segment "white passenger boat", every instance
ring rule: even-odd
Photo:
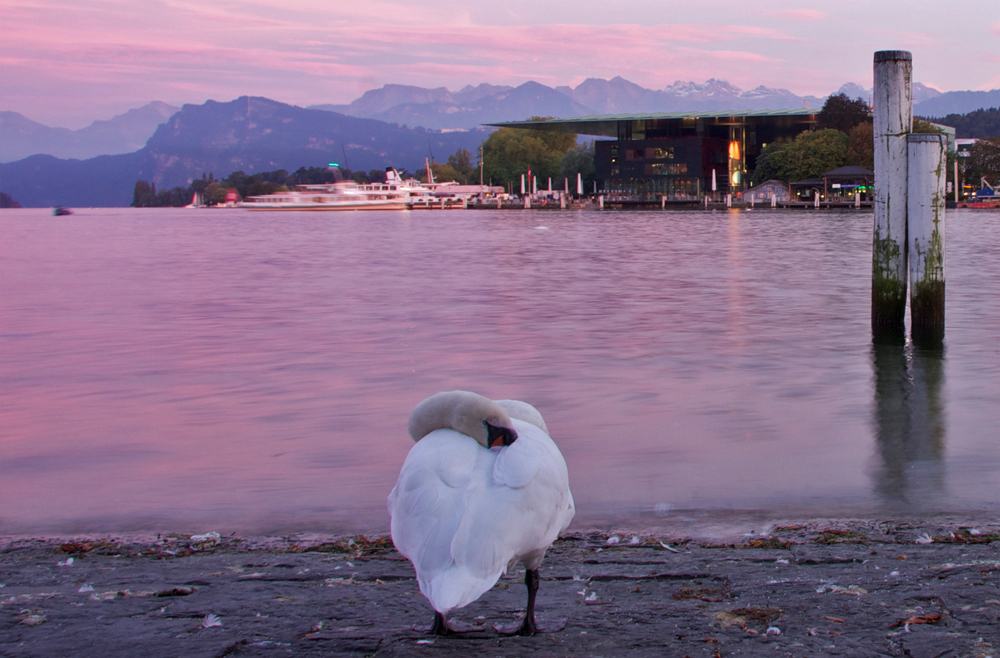
[[[279,192],[268,195],[247,197],[241,207],[252,210],[402,210],[409,207],[409,195],[392,189],[383,184],[362,185],[352,182],[343,181],[330,184],[310,185],[298,185],[294,190]]]
[[[431,172],[429,183],[422,183],[415,178],[403,179],[395,169],[387,168],[385,183],[358,184],[352,181],[341,181],[325,184],[296,185],[294,190],[278,192],[267,195],[246,197],[241,207],[253,210],[388,210],[465,208],[470,197],[487,192],[502,191],[502,188],[491,188],[483,186],[461,186],[455,183],[435,183]]]

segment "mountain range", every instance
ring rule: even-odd
[[[569,117],[596,114],[781,109],[823,106],[826,97],[799,96],[785,89],[774,89],[762,86],[746,91],[723,80],[711,79],[704,83],[678,81],[662,90],[648,89],[619,77],[609,80],[589,78],[574,88],[567,86],[549,87],[530,81],[517,87],[487,85],[471,86],[452,92],[445,88],[428,89],[414,86],[392,85],[369,91],[347,105],[313,105],[309,108],[339,112],[346,115],[438,129],[467,129],[481,124],[526,119],[535,116]],[[920,83],[913,83],[914,106],[947,95]],[[839,90],[854,98],[870,99],[871,91],[849,82]]]
[[[46,154],[61,158],[87,159],[100,155],[128,153],[140,150],[159,125],[165,121],[180,108],[155,100],[142,107],[131,110],[107,120],[99,120],[84,128],[77,130],[46,126],[31,120],[16,112],[0,111],[0,162],[11,162],[36,154]]]
[[[60,204],[74,206],[128,206],[137,180],[153,181],[160,189],[188,185],[191,180],[210,172],[220,178],[240,169],[247,173],[326,165],[333,160],[353,170],[383,169],[388,166],[413,170],[423,166],[424,157],[436,157],[442,161],[462,147],[473,152],[489,133],[485,130],[445,132],[406,127],[325,111],[305,109],[258,97],[244,97],[225,103],[210,101],[200,105],[186,105],[157,128],[144,147],[132,153],[101,156],[84,160],[65,160],[46,155],[34,155],[15,162],[0,164],[1,189],[27,208]]]

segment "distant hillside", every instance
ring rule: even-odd
[[[914,104],[914,113],[920,116],[933,117],[940,117],[952,114],[965,114],[981,109],[1000,107],[1000,88],[990,91],[955,91],[947,92],[926,101]]]
[[[358,171],[393,166],[416,171],[431,152],[440,162],[460,148],[474,151],[489,133],[486,129],[447,133],[402,127],[370,119],[362,119],[324,111],[305,109],[258,97],[244,97],[225,103],[210,101],[202,105],[186,105],[159,127],[143,149],[129,154],[97,157],[87,160],[63,160],[39,154],[13,163],[0,164],[0,188],[27,208],[60,204],[72,206],[127,206],[131,201],[134,183],[139,179],[154,182],[160,189],[185,185],[206,171],[221,177],[239,169],[249,173],[282,169],[292,171],[302,166],[324,166],[333,160]]]
[[[45,154],[57,157],[84,159],[104,155],[133,152],[142,148],[158,126],[180,108],[155,100],[140,108],[134,109],[108,120],[95,121],[89,126],[75,131],[64,128],[53,128],[33,121],[16,112],[0,112],[0,162],[10,162],[22,159],[30,155]]]
[[[950,114],[943,117],[925,117],[941,124],[954,127],[958,138],[983,138],[1000,136],[1000,108],[983,109],[965,114]]]

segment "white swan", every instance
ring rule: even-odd
[[[540,629],[534,618],[534,603],[539,581],[538,569],[548,547],[569,524],[575,512],[564,458],[549,435],[540,413],[528,403],[511,400],[493,401],[471,392],[455,391],[434,395],[416,406],[410,416],[409,431],[416,444],[410,451],[388,500],[392,538],[397,550],[413,563],[421,591],[436,611],[431,633],[446,634],[456,631],[445,618],[449,611],[470,604],[491,588],[508,569],[519,561],[525,565],[528,600],[524,621],[515,628],[502,630],[531,636]]]

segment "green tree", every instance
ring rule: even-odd
[[[979,139],[970,149],[966,167],[969,176],[968,180],[977,187],[981,177],[985,177],[993,187],[1000,187],[1000,137]]]
[[[786,152],[787,159],[781,172],[787,182],[817,177],[825,172],[844,165],[850,138],[842,132],[831,128],[801,133],[788,146]]]
[[[844,93],[836,93],[828,97],[817,117],[817,128],[822,129],[832,129],[847,133],[856,125],[871,120],[871,112],[867,104],[860,98],[852,100]]]
[[[153,198],[152,186],[149,182],[140,180],[135,183],[133,198],[131,205],[133,207],[149,207]]]
[[[455,180],[464,184],[469,184],[478,183],[479,175],[478,167],[472,160],[472,155],[468,150],[460,148],[454,154],[449,156],[447,160],[447,166],[451,168],[455,173]]]
[[[867,121],[857,125],[851,129],[848,136],[849,140],[845,164],[859,166],[874,172],[874,148],[873,123]]]
[[[844,165],[846,161],[850,140],[847,134],[833,129],[801,132],[792,142],[769,144],[758,157],[754,173],[751,179],[754,185],[773,179],[789,182],[818,177],[823,173]]]
[[[529,171],[541,181],[549,177],[558,178],[564,154],[576,144],[576,134],[558,132],[524,129],[501,128],[491,134],[483,144],[484,178],[496,185],[502,185],[508,183],[519,183],[521,175]],[[543,117],[532,117],[532,120],[541,120]]]
[[[575,144],[565,152],[560,164],[559,179],[569,179],[569,187],[571,192],[576,193],[577,174],[580,174],[583,181],[584,190],[590,190],[596,177],[595,166],[595,150],[594,141]]]
[[[435,182],[447,182],[452,181],[467,185],[470,181],[468,176],[457,170],[450,164],[431,161],[431,167]],[[428,182],[426,168],[417,169],[416,177],[423,182]],[[449,156],[449,161],[453,158]],[[478,183],[478,176],[476,181]]]

